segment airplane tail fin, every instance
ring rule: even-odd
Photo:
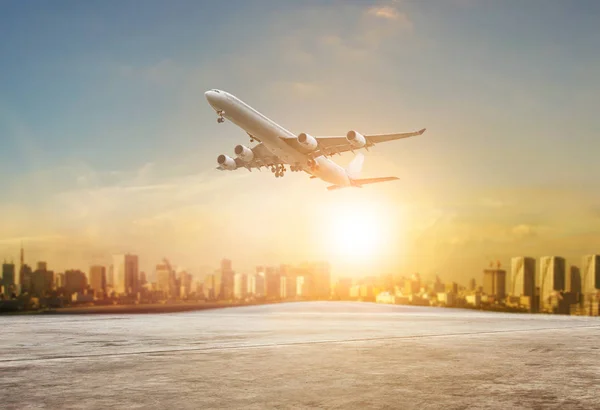
[[[354,159],[350,162],[346,170],[346,172],[348,176],[351,180],[354,180],[359,177],[361,172],[364,161],[364,155],[360,152],[355,155]]]

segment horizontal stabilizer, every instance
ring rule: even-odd
[[[363,185],[376,183],[390,181],[400,179],[397,177],[381,177],[377,178],[373,178],[357,179],[352,180],[352,184],[355,186],[361,187]]]
[[[373,178],[357,179],[351,180],[352,184],[352,187],[362,188],[363,185],[371,184],[376,183],[390,181],[400,179],[397,177],[380,177],[378,178]],[[328,190],[335,190],[347,187],[348,186],[332,185],[327,187]]]

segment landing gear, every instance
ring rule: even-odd
[[[222,110],[218,110],[217,113],[218,114],[217,123],[223,123],[225,120],[224,116],[223,118],[224,111]]]
[[[315,171],[319,169],[319,165],[317,163],[314,159],[310,158],[308,161],[308,165],[312,171]]]
[[[272,167],[271,166],[271,171],[274,173],[276,178],[283,177],[286,170],[285,166],[280,164],[277,165]]]

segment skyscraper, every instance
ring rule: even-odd
[[[506,295],[506,271],[499,269],[484,269],[483,292],[489,296],[493,296],[499,300],[504,299]]]
[[[540,257],[539,285],[540,291],[540,308],[548,306],[549,298],[557,292],[565,290],[565,283],[566,269],[565,260],[563,257],[551,256]]]
[[[600,255],[585,255],[582,259],[582,293],[586,295],[595,294],[600,290]]]
[[[221,284],[219,299],[224,300],[228,300],[233,299],[234,295],[234,275],[235,273],[232,269],[232,264],[231,260],[227,259],[223,259],[221,262],[220,276]]]
[[[78,270],[69,270],[65,272],[65,291],[69,296],[75,293],[83,293],[87,286],[87,280],[86,275],[82,272]]]
[[[135,295],[138,291],[138,255],[124,254],[126,255],[113,255],[113,268],[114,284],[113,286],[116,293],[122,295]]]
[[[13,293],[15,289],[15,267],[14,263],[8,263],[4,262],[2,266],[2,281],[0,282],[2,285],[5,297],[9,297]]]
[[[515,257],[511,259],[511,270],[510,295],[515,296],[524,296],[533,297],[535,294],[535,278],[536,262],[534,258],[521,256],[519,257]]]
[[[582,294],[582,289],[581,270],[576,266],[571,266],[570,269],[568,276],[567,274],[565,289],[570,292],[577,294]]]
[[[98,265],[93,265],[95,266],[91,266],[90,271],[89,279],[90,287],[94,290],[96,297],[103,297],[106,293],[106,267]]]

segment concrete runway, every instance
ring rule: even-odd
[[[273,408],[508,409],[600,409],[600,320],[595,318],[537,315],[517,315],[460,310],[336,302],[310,302],[236,308],[160,315],[28,316],[0,318],[0,408],[117,408],[188,409],[211,408]]]

